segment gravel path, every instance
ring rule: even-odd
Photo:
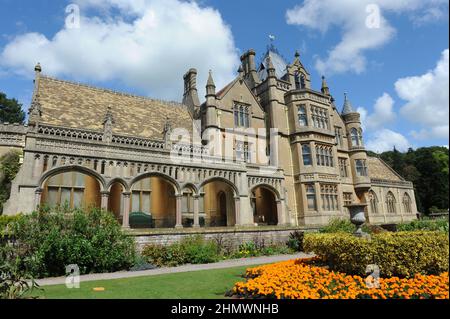
[[[80,278],[81,283],[91,281],[117,279],[166,274],[188,272],[205,270],[229,268],[243,266],[248,266],[273,263],[293,259],[309,257],[314,256],[302,253],[297,253],[299,254],[289,255],[265,256],[241,259],[227,260],[212,264],[192,265],[185,265],[177,267],[158,268],[156,269],[140,271],[125,271],[112,273],[94,274],[82,275]],[[39,285],[42,286],[65,284],[65,277],[58,277],[56,278],[49,278],[36,280]]]

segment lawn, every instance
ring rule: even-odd
[[[65,285],[47,286],[42,287],[45,291],[37,293],[41,298],[50,299],[161,299],[218,299],[225,298],[224,293],[233,287],[236,282],[241,281],[246,269],[253,266],[242,266],[240,267],[223,269],[170,274],[142,277],[108,280],[85,282],[81,282],[80,289],[68,289]],[[96,292],[92,290],[96,287],[104,287],[106,291]]]

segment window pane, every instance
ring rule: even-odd
[[[139,212],[140,210],[140,192],[133,192],[132,195],[132,212]]]
[[[73,206],[79,208],[83,206],[83,200],[84,190],[76,190],[75,188],[73,195],[74,195],[73,200]]]
[[[70,205],[71,191],[71,189],[69,188],[61,188],[61,205],[65,205],[67,203],[69,205]]]
[[[151,193],[149,192],[142,192],[142,207],[141,211],[145,213],[150,213],[150,197]]]
[[[49,186],[48,190],[47,203],[51,206],[55,206],[59,204],[59,189],[57,188],[50,188]]]

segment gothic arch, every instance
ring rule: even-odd
[[[99,182],[100,186],[100,191],[104,191],[106,188],[106,182],[102,176],[95,171],[83,166],[75,165],[67,165],[69,166],[64,166],[51,169],[45,172],[41,177],[38,183],[40,189],[42,188],[47,180],[52,177],[56,175],[61,174],[68,172],[77,172],[85,174],[94,178]]]
[[[202,191],[205,185],[216,181],[223,182],[232,188],[233,192],[234,192],[234,196],[239,196],[240,193],[236,185],[230,181],[224,178],[220,177],[214,177],[207,179],[200,184],[199,191]]]
[[[130,183],[130,189],[132,189],[135,184],[139,181],[146,178],[155,177],[159,177],[166,181],[173,186],[176,195],[180,194],[181,193],[181,189],[179,183],[174,179],[168,175],[162,173],[156,172],[146,172],[139,175],[132,179]]]
[[[115,178],[109,181],[106,188],[109,192],[110,191],[113,184],[117,183],[121,184],[126,192],[127,192],[131,189],[130,188],[127,182],[123,179],[118,177],[119,178]]]
[[[276,199],[276,200],[280,200],[282,199],[280,194],[278,190],[274,187],[271,185],[263,183],[259,184],[253,185],[250,191],[250,193],[251,193],[255,192],[253,191],[260,187],[263,188],[264,188],[272,192]]]
[[[192,191],[194,195],[199,195],[199,188],[195,185],[192,183],[186,183],[182,185],[181,186],[180,188],[182,193],[184,190],[188,189]]]

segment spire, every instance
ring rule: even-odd
[[[356,112],[354,111],[352,106],[349,100],[348,101],[347,93],[344,93],[344,104],[342,112],[343,115],[351,113],[352,113]]]
[[[296,50],[295,53],[295,61],[299,61],[300,59],[300,54],[298,50]]]
[[[207,96],[211,95],[215,95],[215,91],[216,87],[212,76],[212,72],[210,69],[207,82],[206,89]]]
[[[326,95],[330,95],[329,88],[324,75],[323,77],[322,75],[322,83],[321,92]]]

